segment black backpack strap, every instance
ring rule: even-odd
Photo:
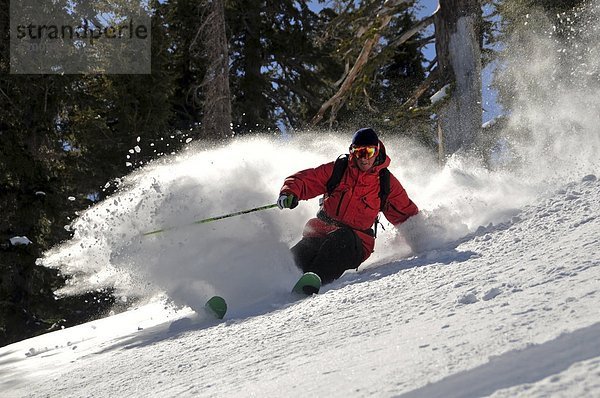
[[[380,211],[384,211],[385,207],[390,191],[390,171],[386,168],[380,170],[379,174],[380,180],[380,188],[379,192],[380,204]]]
[[[348,165],[348,155],[342,155],[337,158],[335,162],[333,171],[331,176],[327,182],[326,186],[327,188],[327,194],[330,195],[340,183],[344,173]]]
[[[389,195],[390,191],[390,174],[389,169],[385,168],[381,169],[379,174],[380,180],[379,199],[380,197],[380,211],[383,212],[387,203],[387,199]],[[375,221],[373,229],[375,239],[377,235],[378,224],[381,224],[383,230],[383,225],[379,220],[380,215],[378,215]]]

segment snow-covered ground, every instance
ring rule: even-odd
[[[184,196],[196,184],[181,185],[181,177],[156,179],[161,168],[189,170],[189,162],[211,162],[210,153],[202,152],[141,174],[120,196],[99,205],[80,218],[75,239],[48,255],[49,265],[73,257],[81,259],[79,284],[109,282],[119,284],[123,297],[146,294],[149,303],[113,316],[0,348],[0,386],[3,397],[216,396],[322,396],[493,397],[537,396],[591,397],[600,395],[600,181],[590,172],[557,187],[536,185],[537,197],[527,193],[523,185],[491,189],[512,177],[450,165],[426,179],[433,187],[445,186],[448,194],[442,198],[432,188],[411,186],[407,175],[405,185],[416,201],[431,205],[400,228],[381,231],[378,256],[355,272],[349,272],[315,296],[299,301],[287,292],[299,273],[290,265],[286,247],[301,229],[300,219],[310,215],[313,204],[305,202],[295,211],[268,210],[209,227],[195,226],[178,228],[163,235],[141,238],[138,232],[150,229],[156,220],[139,221],[143,206],[127,197],[143,199],[164,210],[180,209],[172,203],[188,203],[187,212],[197,210]],[[230,299],[230,310],[223,322],[210,319],[199,307],[204,297],[216,292]],[[144,189],[143,178],[150,179],[156,191],[167,189],[174,194],[152,199]],[[249,146],[269,147],[270,143],[251,141],[241,144],[246,152]],[[213,270],[203,257],[226,259],[212,266],[226,270]],[[132,209],[112,208],[115,203],[132,203]],[[167,303],[159,298],[165,290],[172,297]],[[93,220],[105,214],[102,224]],[[507,190],[520,197],[502,195]],[[93,235],[95,244],[85,244]]]

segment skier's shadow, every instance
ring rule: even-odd
[[[203,312],[198,313],[196,312],[184,317],[170,322],[157,325],[127,336],[112,341],[111,344],[98,353],[102,353],[122,349],[131,349],[140,348],[153,345],[165,340],[174,340],[185,334],[215,327],[225,324],[226,325],[244,322],[248,319],[263,315],[294,305],[301,297],[297,295],[292,295],[288,292],[280,292],[267,297],[247,308],[236,309],[228,312],[224,320],[215,319],[213,316]]]
[[[356,272],[348,272],[339,279],[330,285],[325,286],[325,290],[335,289],[350,284],[361,283],[384,278],[404,270],[436,264],[443,264],[447,265],[464,262],[472,259],[480,257],[480,254],[470,250],[462,251],[457,250],[458,246],[477,237],[485,235],[494,232],[506,230],[515,224],[523,221],[518,217],[513,217],[513,220],[498,224],[489,224],[487,227],[481,226],[475,231],[455,241],[447,243],[429,251],[415,254],[413,257],[394,261],[381,261],[363,268],[359,268]]]
[[[150,346],[165,340],[175,339],[188,332],[211,328],[224,322],[213,318],[210,315],[193,313],[185,317],[169,322],[157,325],[138,332],[132,335],[128,335],[116,340],[112,341],[110,345],[102,350],[93,354],[103,353],[115,350],[124,349],[132,349]]]
[[[344,274],[340,279],[328,287],[335,288],[340,285],[344,286],[350,284],[363,283],[384,278],[404,270],[436,264],[440,264],[449,265],[455,263],[461,263],[481,256],[477,253],[469,250],[465,251],[459,251],[454,248],[447,248],[443,250],[436,250],[436,254],[427,253],[406,259],[389,262],[382,262],[381,265],[374,264],[363,269],[359,268],[357,272]]]

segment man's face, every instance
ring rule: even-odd
[[[352,156],[356,159],[356,163],[361,171],[366,171],[370,169],[374,164],[376,160],[379,149],[379,146],[356,146],[352,145],[350,148],[350,152]]]
[[[375,156],[371,158],[356,158],[356,161],[357,165],[361,171],[368,171],[374,165],[376,158]]]

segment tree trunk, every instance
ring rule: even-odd
[[[438,114],[439,118],[439,125],[443,133],[444,149],[445,154],[451,154],[462,148],[469,149],[474,143],[481,128],[482,118],[481,95],[481,52],[480,48],[481,36],[481,6],[479,0],[440,0],[439,9],[435,18],[436,42],[436,51],[439,64],[440,77],[442,85],[451,84],[452,88],[450,98],[446,100]]]
[[[206,5],[208,14],[200,30],[202,32],[208,65],[202,85],[204,92],[202,127],[202,138],[224,139],[231,135],[231,97],[229,85],[229,55],[225,24],[223,0],[207,0]]]

